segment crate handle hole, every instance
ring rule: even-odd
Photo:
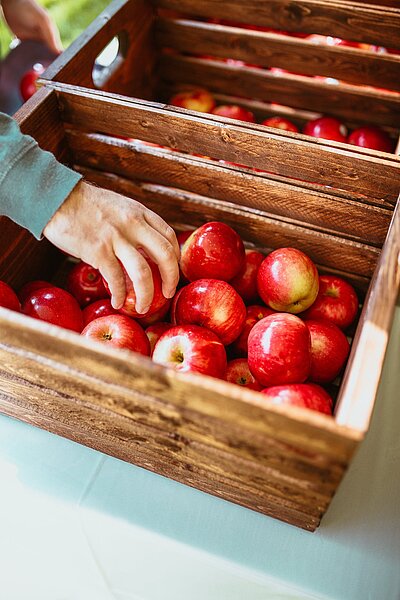
[[[118,35],[114,36],[98,55],[95,60],[92,72],[92,78],[94,86],[99,89],[102,89],[113,74],[120,66],[124,60],[126,56],[128,45],[128,33],[122,30]]]

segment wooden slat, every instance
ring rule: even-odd
[[[278,30],[311,33],[317,33],[339,37],[345,39],[375,44],[395,48],[400,46],[399,32],[400,28],[400,9],[396,8],[384,7],[371,5],[354,4],[342,1],[302,0],[259,0],[234,0],[230,1],[228,11],[225,3],[215,0],[156,0],[156,6],[174,10],[183,13],[211,18],[227,19],[240,23],[257,25],[270,27]]]
[[[334,85],[312,78],[288,74],[275,74],[265,70],[237,67],[221,62],[206,62],[200,59],[185,56],[168,54],[161,56],[158,67],[160,78],[168,83],[184,83],[207,88],[212,91],[279,103],[284,99],[285,105],[317,112],[327,112],[345,119],[353,120],[361,113],[373,116],[374,125],[400,126],[400,94],[375,90],[371,88],[344,84]]]
[[[365,400],[372,390],[375,396],[378,388],[396,302],[400,288],[400,200],[396,207],[386,241],[376,268],[369,292],[362,312],[345,374],[341,393],[338,400],[337,416],[338,422],[367,431],[373,407]]]
[[[304,463],[303,468],[307,474],[307,465],[312,465],[317,469],[334,469],[346,462],[360,436],[357,432],[336,425],[332,417],[293,407],[266,407],[262,397],[258,394],[220,380],[194,374],[182,374],[155,364],[150,359],[126,350],[106,349],[98,343],[54,326],[14,313],[0,308],[0,322],[4,334],[1,348],[3,353],[2,369],[14,377],[25,377],[28,381],[40,383],[42,387],[75,399],[77,404],[97,405],[99,412],[106,415],[108,409],[124,416],[134,416],[139,423],[205,441],[209,432],[216,436],[216,445],[229,444],[230,451],[256,458],[268,457],[268,446],[274,439],[286,453],[285,463],[293,459],[293,467],[299,461]],[[20,359],[26,370],[20,371],[14,363]],[[317,488],[323,490],[326,483],[316,478]],[[40,374],[36,373],[31,360],[37,364]],[[200,420],[197,424],[191,421],[195,416]],[[46,368],[50,374],[44,380]],[[224,431],[222,421],[229,429]],[[302,455],[297,455],[301,447]]]
[[[255,116],[257,123],[261,123],[270,116],[281,116],[290,120],[296,124],[300,131],[308,121],[321,117],[322,113],[308,111],[294,108],[279,104],[271,103],[226,94],[212,93],[217,104],[235,104],[243,107],[252,112]],[[169,99],[175,94],[183,91],[192,90],[193,86],[189,84],[166,84],[164,81],[157,89],[159,100],[168,103]],[[346,124],[350,130],[354,129],[362,125],[371,124],[366,115],[359,114],[354,116],[354,119],[347,119]],[[381,126],[392,138],[394,148],[399,136],[399,129],[387,126]],[[215,62],[210,59],[202,59],[209,63]]]
[[[259,246],[270,249],[285,246],[294,246],[304,251],[318,264],[367,277],[372,276],[379,253],[377,248],[369,246],[272,218],[255,209],[243,209],[231,203],[222,202],[178,189],[154,184],[129,181],[119,182],[119,177],[113,181],[114,189],[123,189],[124,193],[142,202],[171,224],[190,224],[197,227],[208,221],[221,220],[235,229],[243,238],[252,242]],[[105,181],[104,173],[78,169],[93,183],[104,185]]]
[[[263,211],[305,224],[310,227],[332,233],[340,233],[370,244],[381,245],[385,238],[392,214],[390,210],[369,205],[364,203],[333,197],[326,193],[307,190],[249,172],[241,172],[221,166],[216,160],[211,162],[159,148],[147,147],[140,143],[131,143],[93,134],[69,131],[68,136],[69,144],[74,156],[75,163],[100,170],[115,173],[122,176],[180,188],[191,192]]]
[[[398,157],[372,151],[359,152],[353,147],[332,142],[328,144],[319,140],[255,125],[235,123],[231,120],[161,105],[87,90],[78,87],[56,84],[48,84],[57,91],[65,120],[86,130],[141,139],[192,153],[207,155],[261,169],[268,164],[269,170],[283,176],[323,184],[364,195],[369,198],[378,198],[394,203],[400,186],[400,161]]]
[[[38,143],[42,148],[51,152],[57,156],[62,161],[67,162],[69,158],[68,151],[65,141],[64,129],[61,118],[56,94],[52,90],[46,89],[40,89],[15,113],[14,117],[20,126],[22,132],[31,135]]]
[[[98,55],[115,36],[122,34],[121,40],[126,48],[123,59],[103,88],[124,94],[151,97],[153,85],[153,66],[154,60],[153,49],[150,44],[153,15],[152,6],[144,0],[114,0],[51,65],[46,71],[45,76],[46,80],[53,80],[93,87],[92,72],[95,61]]]
[[[394,90],[400,90],[400,58],[389,54],[384,55],[353,48],[316,45],[307,40],[269,33],[245,30],[196,21],[159,19],[156,24],[156,41],[160,47],[166,47],[193,54],[230,58],[265,67],[278,67],[294,73],[334,77],[354,84],[373,85]]]

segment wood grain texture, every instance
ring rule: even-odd
[[[395,204],[400,184],[400,159],[394,155],[385,154],[369,150],[360,152],[355,147],[316,139],[271,129],[260,125],[244,124],[212,115],[201,114],[153,103],[120,97],[113,94],[105,94],[72,86],[52,83],[48,85],[57,90],[65,121],[86,130],[139,139],[197,154],[206,155],[264,170],[267,163],[271,172],[284,176],[322,184],[364,195],[368,198],[382,199]]]
[[[28,134],[32,136],[42,148],[51,152],[64,162],[68,162],[69,158],[67,146],[65,142],[64,128],[61,118],[56,94],[52,90],[41,88],[15,113],[14,117],[20,126],[22,133]]]
[[[46,80],[53,80],[77,84],[89,87],[94,87],[92,72],[95,61],[98,55],[115,36],[121,36],[121,61],[101,88],[123,94],[151,97],[153,86],[153,66],[154,62],[153,47],[151,43],[152,20],[154,15],[151,5],[144,0],[114,0],[87,28],[50,66],[46,71]]]
[[[382,251],[360,319],[339,398],[337,417],[339,422],[351,423],[355,427],[367,430],[372,409],[365,401],[366,387],[376,393],[378,387],[396,302],[400,289],[400,202],[395,209],[384,247]]]
[[[244,2],[240,0],[233,0],[229,2],[229,10],[227,15],[226,5],[218,0],[203,0],[199,2],[195,0],[156,0],[156,6],[175,10],[182,13],[211,18],[227,19],[241,23],[271,27],[278,30],[311,33],[317,33],[339,37],[344,39],[381,45],[395,48],[400,46],[400,11],[397,3],[396,8],[377,6],[373,3],[366,5],[344,1],[302,0],[251,0]]]
[[[172,19],[160,19],[156,21],[155,34],[156,43],[161,47],[173,48],[186,53],[236,59],[264,67],[278,67],[294,73],[332,77],[354,84],[373,85],[394,90],[400,90],[400,57],[388,54],[384,55],[354,48],[317,45],[307,40],[268,33],[235,28],[196,21]]]
[[[160,148],[148,147],[138,142],[128,142],[93,134],[85,134],[75,131],[68,131],[68,140],[76,164],[118,174],[126,177],[179,188],[205,196],[209,195],[216,199],[259,210],[268,215],[276,215],[297,223],[328,233],[339,233],[358,241],[381,246],[385,238],[392,214],[391,210],[374,206],[361,202],[334,197],[322,190],[318,192],[301,188],[256,174],[223,166],[217,161],[211,161]]]
[[[275,74],[265,70],[231,65],[221,62],[209,62],[183,55],[161,55],[158,65],[160,79],[168,83],[184,83],[206,88],[213,92],[236,95],[279,104],[284,100],[286,106],[325,113],[329,106],[329,113],[346,120],[355,120],[360,113],[373,115],[374,124],[400,127],[400,97],[399,93],[379,91],[371,88],[344,84],[334,85],[317,79],[291,74]]]
[[[183,377],[173,371],[156,366],[148,359],[126,352],[112,351],[106,355],[99,345],[52,326],[17,315],[9,322],[6,309],[2,309],[0,319],[1,326],[6,335],[7,344],[0,344],[1,367],[0,372],[1,407],[3,411],[23,420],[37,424],[144,467],[260,511],[265,512],[308,529],[314,529],[331,498],[359,438],[358,433],[336,425],[333,419],[316,413],[309,419],[308,411],[266,409],[254,393],[237,394],[239,390],[227,383],[198,376]]]
[[[197,227],[208,221],[220,220],[231,226],[245,239],[267,249],[271,249],[286,246],[294,246],[304,251],[318,264],[367,277],[372,276],[380,251],[376,248],[337,236],[310,229],[305,226],[300,226],[288,221],[278,220],[260,211],[249,208],[245,209],[231,203],[218,201],[214,199],[178,189],[149,183],[132,182],[121,184],[121,190],[143,203],[171,224],[182,224],[189,223]],[[81,170],[91,182],[98,184],[104,179],[100,172],[90,172]]]

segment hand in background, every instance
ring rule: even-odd
[[[47,12],[33,0],[2,0],[1,4],[6,22],[13,33],[17,37],[21,40],[35,40],[44,42],[52,51],[58,54],[62,51],[62,46],[58,29],[56,25]]]
[[[112,296],[112,305],[116,308],[120,308],[125,300],[125,279],[120,261],[125,268],[133,283],[136,294],[136,311],[145,314],[152,301],[154,291],[151,272],[147,262],[136,248],[142,248],[149,257],[158,265],[163,283],[163,295],[168,298],[173,297],[179,278],[179,247],[173,229],[166,224],[162,218],[138,202],[110,191],[92,186],[84,182],[80,182],[54,215],[43,231],[44,236],[57,247],[97,268],[108,283]]]

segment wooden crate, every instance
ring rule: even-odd
[[[252,110],[259,122],[271,115],[286,115],[301,127],[305,121],[322,113],[328,113],[341,119],[351,128],[367,123],[382,126],[397,140],[400,123],[400,55],[342,46],[316,45],[307,39],[210,22],[229,18],[231,24],[239,23],[299,34],[321,34],[393,49],[400,49],[400,7],[391,0],[364,2],[313,0],[290,1],[282,0],[235,0],[227,3],[210,0],[199,2],[192,0],[115,0],[93,23],[82,36],[55,61],[45,74],[46,79],[93,88],[93,67],[97,56],[112,38],[119,38],[120,47],[117,59],[104,74],[100,89],[143,99],[167,102],[172,94],[187,87],[203,86],[214,94],[218,103],[235,103]],[[222,57],[244,62],[244,64],[220,62]]]
[[[203,67],[209,76],[217,68],[229,73],[229,68],[181,55],[161,55],[154,41],[183,26],[186,32],[209,25],[199,21],[158,18],[150,2],[115,2],[90,28],[78,44],[55,65],[54,77],[17,114],[22,130],[95,183],[137,198],[177,228],[194,227],[214,218],[232,225],[248,243],[265,250],[288,245],[305,250],[324,272],[341,274],[356,286],[363,305],[347,368],[337,395],[334,418],[295,407],[264,407],[260,394],[220,381],[197,375],[182,375],[126,351],[109,351],[78,335],[0,308],[0,407],[1,411],[176,480],[311,531],[317,527],[357,447],[367,431],[383,363],[399,284],[400,210],[396,204],[400,188],[400,160],[396,156],[174,108],[153,100],[177,85],[160,74],[182,69],[170,61],[190,62],[198,78]],[[64,258],[45,241],[39,242],[3,217],[0,244],[0,277],[17,288],[32,277],[46,278],[57,272]],[[392,16],[382,26],[395,47],[395,9],[348,4],[305,1],[289,5],[315,10],[321,34],[328,26],[345,38],[347,22],[340,11],[360,10],[362,26],[354,25],[355,39],[370,40],[368,33],[387,10]],[[359,113],[351,100],[342,104],[349,120],[359,123],[376,108],[377,121],[393,132],[398,125],[398,95],[367,90],[346,83],[342,91],[363,97],[363,110]],[[126,56],[107,82],[107,91],[94,90],[90,80],[94,59],[110,38],[118,34],[126,40]],[[265,26],[286,2],[246,2],[246,17]],[[261,99],[266,73],[251,73],[261,94],[256,102],[261,117],[273,108]],[[205,16],[222,18],[220,2],[198,3]],[[356,64],[363,51],[339,49],[339,56]],[[230,18],[241,21],[244,2],[230,2]],[[176,2],[157,2],[165,8],[192,9],[190,1]],[[224,40],[232,28],[213,26],[211,35]],[[314,31],[305,12],[295,28]],[[322,110],[323,85],[311,80],[300,85],[317,86]],[[296,120],[305,119],[303,108],[294,103]],[[288,90],[292,83],[292,75],[281,80]],[[238,33],[237,49],[248,47]],[[139,140],[158,144],[163,147],[146,146]],[[290,29],[289,17],[279,27]],[[383,57],[390,65],[399,60]]]
[[[226,2],[117,0],[88,29],[47,71],[45,86],[17,114],[23,130],[92,182],[137,198],[177,228],[195,227],[214,218],[232,225],[248,243],[264,250],[289,245],[305,250],[324,272],[341,274],[356,286],[363,306],[346,371],[338,391],[334,418],[293,407],[264,407],[259,394],[207,377],[179,374],[126,351],[108,351],[73,333],[0,309],[0,407],[1,411],[207,492],[312,531],[317,527],[358,445],[367,431],[381,372],[399,283],[400,217],[396,203],[400,189],[400,161],[397,156],[176,108],[163,104],[173,92],[195,83],[211,89],[219,102],[232,101],[255,111],[258,121],[273,114],[290,115],[300,126],[312,113],[329,111],[353,126],[371,121],[384,127],[395,139],[399,125],[399,56],[374,54],[355,49],[314,46],[301,39],[207,22],[205,18],[225,18]],[[399,48],[399,12],[390,1],[374,4],[305,0],[301,2],[230,1],[228,18],[283,30],[327,34]],[[47,242],[39,242],[3,217],[0,244],[0,277],[17,288],[29,279],[52,277],[63,259]],[[93,85],[92,74],[95,58],[115,35],[120,39],[120,54],[99,91]],[[198,55],[229,57],[265,67],[273,66],[304,74],[275,76],[265,69],[230,65]],[[335,86],[306,75],[335,76],[343,82]],[[187,16],[179,19],[171,10],[183,11]],[[164,146],[145,146],[140,140]],[[391,92],[366,86],[389,87]]]

